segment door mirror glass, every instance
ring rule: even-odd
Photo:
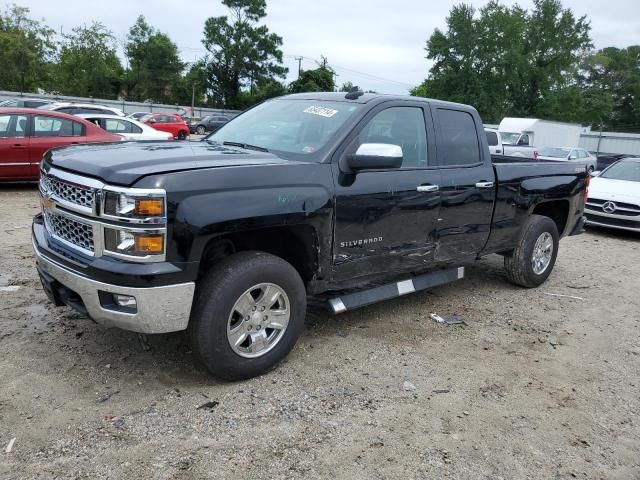
[[[401,147],[397,145],[380,143],[364,143],[359,146],[355,154],[347,155],[347,166],[353,171],[373,169],[380,169],[401,168],[403,159],[403,152]]]

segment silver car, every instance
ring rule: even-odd
[[[597,157],[593,156],[586,150],[582,148],[560,147],[546,147],[538,150],[537,159],[541,160],[560,161],[567,161],[586,164],[590,174],[597,169]]]

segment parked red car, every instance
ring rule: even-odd
[[[189,128],[187,123],[178,114],[152,113],[140,118],[140,121],[158,130],[170,133],[176,138],[180,140],[186,139],[189,135]]]
[[[0,108],[0,181],[16,181],[37,180],[39,176],[39,164],[45,152],[50,148],[74,144],[121,141],[122,137],[107,132],[88,121],[68,114],[29,108]]]

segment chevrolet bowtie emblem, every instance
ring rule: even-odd
[[[55,201],[51,198],[50,194],[46,193],[48,194],[43,195],[42,200],[42,205],[44,210],[53,210],[55,206]]]

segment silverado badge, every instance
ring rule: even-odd
[[[42,202],[43,210],[49,211],[54,209],[55,205],[55,203],[51,196],[49,192],[45,193],[42,198]]]

